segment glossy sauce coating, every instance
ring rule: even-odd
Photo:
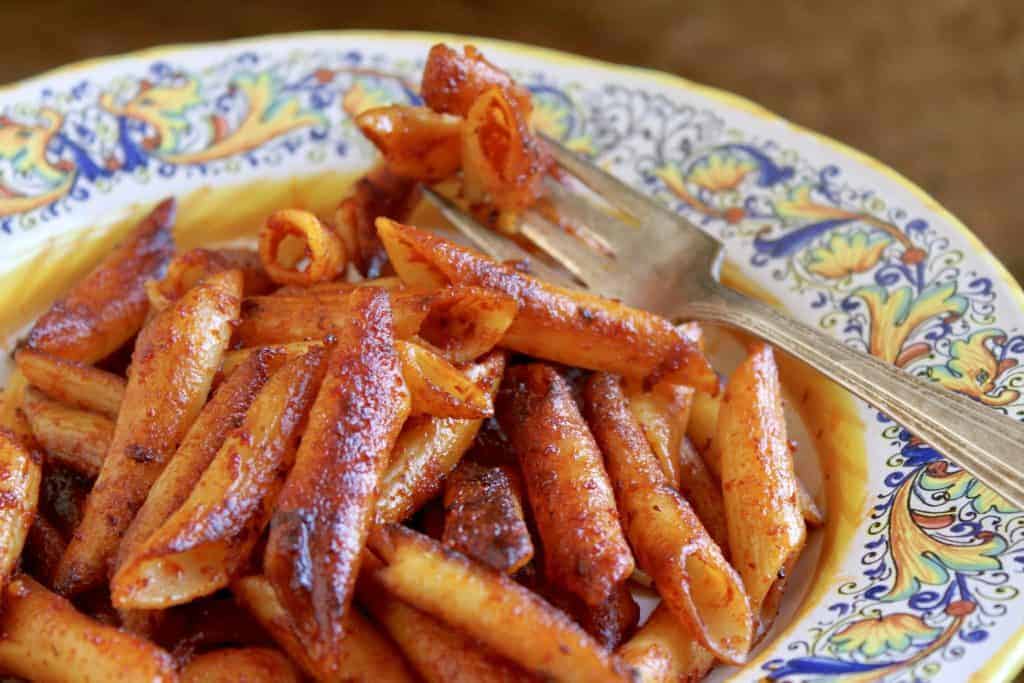
[[[464,458],[446,481],[444,499],[445,521],[442,543],[494,569],[507,573],[514,573],[533,558],[534,548],[524,516],[518,472],[512,468],[485,466]]]
[[[665,319],[645,311],[587,293],[562,288],[540,281],[474,251],[413,227],[381,221],[381,236],[386,241],[398,236],[424,260],[443,274],[451,283],[491,288],[512,297],[519,304],[519,311],[501,341],[503,347],[539,358],[593,370],[603,370],[641,379],[673,381],[716,393],[719,381],[708,361],[693,341]]]
[[[409,398],[395,349],[391,309],[387,292],[370,287],[354,291],[353,317],[341,332],[328,360],[327,373],[316,398],[295,464],[279,497],[265,556],[265,570],[304,641],[329,671],[338,668],[344,615],[348,610],[366,536],[373,522],[379,482],[399,432],[409,412]]]
[[[597,446],[573,399],[568,383],[550,366],[537,363],[514,367],[507,372],[497,401],[497,416],[517,457],[525,480],[529,503],[542,541],[546,578],[555,585],[572,592],[592,606],[602,604],[634,570],[634,560],[622,531],[612,489]]]
[[[393,105],[368,110],[358,116],[355,121],[365,136],[379,149],[390,169],[398,175],[428,183],[442,180],[456,173],[461,165],[461,142],[463,122],[460,118],[440,114],[423,107]]]
[[[20,349],[14,357],[19,370],[31,384],[48,396],[66,404],[99,413],[113,419],[118,416],[127,381],[118,375],[82,363],[27,349]]]
[[[669,483],[629,409],[619,377],[598,372],[587,379],[584,390],[587,419],[602,451],[613,482],[623,524],[640,568],[651,576],[664,602],[692,636],[722,659],[736,663],[744,662],[753,634],[753,617],[740,575],[728,563],[689,505]]]
[[[558,681],[596,683],[627,680],[618,662],[566,615],[505,575],[485,567],[421,534],[397,525],[380,528],[371,538],[370,548],[383,559],[387,566],[374,572],[375,579],[397,597],[472,636],[496,652],[528,670]]]
[[[54,304],[35,324],[29,334],[27,344],[30,349],[51,353],[64,358],[91,363],[103,358],[116,350],[142,327],[149,306],[144,284],[147,280],[158,277],[172,256],[175,248],[171,231],[175,213],[175,200],[166,198],[144,219],[127,239],[115,249],[87,276],[76,284],[65,298]]]
[[[122,537],[150,489],[203,406],[230,335],[230,324],[238,317],[243,277],[237,270],[215,274],[155,317],[140,334],[133,355],[130,377],[108,455],[88,499],[82,523],[75,532],[55,577],[55,588],[65,595],[98,585],[104,578]]]
[[[378,524],[404,521],[428,501],[442,492],[444,478],[454,469],[477,435],[482,421],[477,419],[440,418],[423,415],[410,418],[404,426],[394,446],[389,464],[381,479],[376,511]],[[467,377],[476,382],[479,388],[493,399],[506,365],[506,353],[495,350],[465,370]]]

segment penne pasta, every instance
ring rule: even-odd
[[[714,478],[721,482],[721,449],[716,438],[719,411],[723,400],[721,395],[714,396],[701,392],[696,392],[687,429],[688,436]],[[797,477],[796,482],[798,499],[803,517],[808,524],[818,526],[824,523],[824,516],[814,499],[802,481]]]
[[[417,181],[397,175],[384,164],[379,164],[373,168],[355,184],[352,195],[341,202],[335,217],[338,233],[345,245],[349,257],[364,277],[376,278],[381,276],[387,263],[387,257],[376,231],[374,220],[381,215],[397,220],[404,220],[421,200]]]
[[[285,483],[275,510],[264,561],[265,573],[292,619],[301,641],[328,671],[338,668],[344,621],[359,568],[361,551],[374,518],[379,482],[411,403],[395,348],[389,295],[382,290],[369,288],[354,291],[353,315],[347,330],[340,331],[327,363],[327,371],[313,407],[294,466]]]
[[[421,415],[410,419],[405,425],[394,446],[389,464],[381,478],[380,493],[376,507],[377,524],[403,522],[429,500],[441,493],[444,480],[471,446],[481,426],[481,419],[438,418]],[[496,393],[506,365],[506,357],[503,352],[493,351],[466,369],[465,374],[492,400]]]
[[[507,373],[497,401],[497,416],[523,471],[529,503],[542,544],[545,578],[554,585],[574,593],[588,605],[595,606],[606,602],[617,586],[628,579],[634,568],[634,560],[623,534],[612,488],[602,464],[601,454],[579,412],[567,382],[550,366],[538,363],[511,368]]]
[[[264,269],[256,252],[237,249],[222,249],[216,250],[196,248],[176,256],[171,260],[163,277],[158,280],[150,280],[146,282],[146,290],[152,312],[162,310],[179,298],[189,289],[210,275],[227,270],[237,269],[243,273],[243,292],[247,297],[267,293],[272,289],[274,284]]]
[[[420,91],[427,106],[437,112],[466,116],[476,99],[489,89],[498,88],[508,93],[524,115],[528,115],[532,108],[530,92],[516,84],[506,72],[485,59],[475,47],[466,45],[462,54],[444,44],[437,44],[430,49],[424,69]]]
[[[594,606],[588,605],[572,594],[559,590],[557,586],[544,585],[542,580],[539,593],[555,606],[564,611],[605,649],[611,651],[634,633],[641,614],[627,583],[620,584],[604,603]]]
[[[378,529],[370,540],[370,547],[388,565],[373,572],[373,578],[398,598],[477,640],[498,654],[534,673],[560,681],[598,683],[602,681],[626,681],[617,661],[563,613],[505,575],[473,562],[420,534],[401,526],[388,525]]]
[[[29,529],[24,547],[22,559],[22,568],[43,583],[49,585],[61,557],[66,547],[66,542],[64,536],[48,518],[45,514],[38,510]]]
[[[218,387],[209,402],[205,405],[165,468],[154,482],[141,506],[120,542],[115,563],[115,569],[123,565],[126,557],[135,554],[137,550],[191,495],[200,479],[221,448],[225,439],[232,430],[241,426],[255,397],[272,373],[283,364],[284,360],[280,353],[258,350],[246,359],[231,376]]]
[[[68,601],[49,591],[28,576],[20,575],[11,580],[4,593],[5,608],[0,616],[0,630],[5,635],[0,641],[0,670],[32,681],[59,681],[88,683],[102,681],[133,681],[159,683],[171,683],[178,680],[174,662],[170,655],[146,640],[99,622],[77,611]]]
[[[102,415],[70,407],[44,397],[40,392],[30,388],[24,395],[23,404],[26,416],[36,440],[51,459],[90,477],[97,477],[110,444],[114,429],[114,421]]]
[[[500,87],[492,87],[479,94],[470,106],[462,132],[461,156],[463,176],[462,194],[470,204],[486,203],[504,211],[519,211],[535,203],[541,195],[541,183],[550,162],[530,133],[528,122],[529,111],[520,110],[511,92]]]
[[[216,274],[187,292],[183,297],[155,317],[142,332],[136,344],[129,381],[108,454],[86,504],[85,514],[71,541],[54,579],[58,592],[69,595],[100,584],[124,534],[153,484],[202,408],[229,338],[232,321],[238,317],[242,278],[238,271],[228,271]]]
[[[646,380],[652,385],[661,380],[688,385],[714,393],[718,385],[717,376],[696,344],[663,318],[592,294],[561,288],[532,278],[507,265],[429,233],[382,218],[376,223],[383,244],[389,245],[397,239],[413,248],[415,257],[439,271],[452,284],[477,286],[501,291],[516,300],[520,310],[500,341],[503,347],[539,358],[593,370],[601,370]],[[396,271],[404,280],[407,268],[405,262],[392,261]]]
[[[624,391],[627,397],[629,406],[634,418],[641,427],[650,446],[658,460],[667,479],[677,489],[680,485],[681,472],[680,453],[680,445],[685,433],[694,394],[694,389],[679,385],[660,384],[645,392],[641,382],[634,380],[624,382]]]
[[[689,503],[712,538],[728,559],[729,544],[724,503],[720,484],[711,474],[704,461],[695,450],[688,438],[684,436],[679,445],[679,462],[681,474],[680,492]]]
[[[382,625],[425,683],[524,683],[541,680],[520,667],[490,651],[475,640],[463,634],[444,623],[388,594],[372,580],[367,580],[366,570],[360,578],[357,598],[369,611],[376,621]]]
[[[741,574],[753,608],[760,618],[760,627],[765,630],[774,618],[786,580],[806,540],[806,528],[800,508],[791,452],[787,438],[778,373],[771,348],[760,343],[735,371],[727,384],[719,414],[716,438],[720,445],[722,485],[732,559]]]
[[[363,287],[376,287],[391,291],[405,289],[405,284],[396,276],[385,276],[371,279],[366,279],[353,282],[339,280],[314,284],[307,286],[289,285],[277,288],[272,294],[276,296],[301,296],[313,294],[341,295]]]
[[[313,679],[327,683],[412,683],[415,679],[408,671],[401,655],[392,643],[356,610],[349,610],[345,617],[345,637],[339,642],[344,654],[339,658],[340,666],[337,671],[326,671],[311,655],[308,649],[295,635],[290,618],[269,581],[264,576],[250,576],[233,582],[231,588],[236,599],[270,634],[281,649]]]
[[[173,255],[174,245],[171,230],[174,221],[175,203],[173,199],[166,199],[158,204],[124,241],[107,256],[90,274],[76,284],[69,293],[38,319],[28,334],[27,348],[90,364],[113,353],[139,331],[146,318],[148,303],[144,282],[158,276]]]
[[[0,423],[0,500],[4,501],[0,509],[0,590],[8,586],[8,581],[18,562],[37,511],[42,477],[42,456],[29,434],[19,411]]]
[[[437,182],[455,174],[461,166],[461,140],[463,120],[458,117],[437,113],[427,108],[403,105],[392,105],[368,110],[356,117],[356,123],[362,132],[380,151],[389,169],[397,175],[429,183]]]
[[[521,499],[521,485],[518,481],[518,472],[508,467],[487,467],[464,458],[447,479],[444,496],[445,522],[441,543],[498,571],[513,574],[533,558],[534,550],[525,519]]]
[[[120,609],[160,609],[194,600],[227,586],[243,566],[269,522],[278,493],[291,466],[308,409],[320,385],[327,348],[317,348],[279,368],[267,381],[252,402],[240,427],[232,431],[180,507],[157,529],[125,556],[111,583],[111,602]]]
[[[477,359],[497,346],[516,317],[518,306],[513,298],[500,292],[479,288],[458,288],[455,296],[439,297],[422,323],[418,334],[437,348],[441,354],[454,363],[466,363]]]
[[[95,412],[115,420],[119,412],[124,393],[126,382],[122,377],[88,365],[28,349],[20,349],[15,356],[16,365],[28,382],[48,396],[62,403]]]
[[[180,678],[181,683],[236,683],[240,681],[247,683],[299,683],[302,679],[299,673],[288,659],[276,650],[268,648],[232,648],[211,651],[195,657],[183,668]]]
[[[272,280],[279,284],[304,286],[331,281],[343,273],[348,257],[343,241],[333,230],[326,226],[311,212],[295,209],[282,209],[271,214],[260,233],[259,240],[259,255],[264,268]]]
[[[753,617],[740,575],[727,563],[719,549],[684,499],[671,487],[629,409],[618,377],[601,373],[591,376],[585,383],[584,398],[588,421],[601,448],[614,486],[625,529],[640,568],[650,575],[666,605],[694,638],[721,659],[738,664],[744,661],[753,637]]]
[[[405,382],[411,397],[411,413],[465,419],[479,419],[492,416],[493,412],[491,397],[464,374],[442,357],[421,345],[398,340],[395,344]]]
[[[647,621],[633,637],[618,649],[617,654],[624,664],[631,669],[636,683],[679,683],[683,681],[696,681],[702,679],[715,663],[715,656],[690,636],[666,605],[662,603],[653,612]]]

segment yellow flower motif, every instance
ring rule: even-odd
[[[1000,363],[986,343],[990,340],[999,340],[1006,337],[1002,331],[994,329],[985,329],[972,333],[968,339],[955,341],[951,346],[951,359],[943,366],[928,367],[928,375],[945,387],[972,397],[988,405],[1001,406],[1007,405],[1017,400],[1020,394],[1016,390],[997,386],[996,381],[1005,370],[1015,366],[1014,360],[1006,360]]]
[[[930,642],[942,632],[941,628],[930,627],[918,616],[907,613],[897,613],[854,622],[831,636],[829,640],[832,649],[839,653],[850,653],[859,652],[869,659],[877,657],[891,651],[904,652],[914,644]]]
[[[816,222],[827,220],[837,220],[861,217],[861,214],[836,207],[816,202],[811,196],[812,186],[804,184],[796,187],[789,191],[785,197],[776,200],[773,204],[776,214],[782,219],[787,221]]]
[[[164,85],[153,85],[146,81],[141,83],[136,95],[119,106],[110,93],[104,93],[100,99],[101,106],[114,114],[145,122],[156,132],[155,147],[154,151],[161,154],[171,154],[178,150],[182,136],[189,130],[190,124],[186,116],[189,110],[203,103],[199,81],[191,76],[183,80]]]
[[[944,491],[950,501],[965,497],[970,500],[975,511],[980,514],[993,510],[1004,513],[1011,513],[1019,511],[999,494],[983,484],[967,472],[962,470],[950,473],[948,465],[945,461],[936,461],[928,466],[921,475],[919,480],[922,488],[931,491]]]
[[[343,97],[342,102],[343,109],[353,118],[370,109],[386,106],[391,104],[386,92],[381,89],[367,89],[364,85],[362,80],[356,80],[353,86],[349,88]]]
[[[533,101],[533,109],[531,114],[530,123],[533,130],[546,135],[554,139],[562,141],[565,146],[579,153],[590,154],[594,152],[593,143],[589,136],[573,136],[565,139],[570,130],[570,112],[551,98],[535,97]]]
[[[877,264],[884,250],[891,242],[891,238],[885,235],[876,234],[872,235],[865,231],[858,231],[848,236],[836,233],[831,236],[826,247],[818,247],[811,250],[807,257],[807,269],[820,276],[831,279],[840,279],[852,274],[865,272]]]
[[[721,152],[715,152],[695,163],[688,174],[687,180],[712,193],[735,190],[749,174],[757,169],[757,165],[751,160]]]
[[[887,289],[875,285],[859,288],[851,295],[864,301],[868,310],[870,322],[869,352],[889,363],[896,361],[911,333],[923,323],[938,316],[962,315],[967,307],[967,300],[956,293],[956,282],[950,282],[927,290],[915,297],[910,286],[903,287],[890,293]]]
[[[44,108],[38,112],[39,125],[26,125],[0,116],[0,160],[8,161],[17,173],[32,180],[35,184],[47,187],[36,194],[26,194],[0,183],[0,216],[16,214],[49,204],[67,193],[75,179],[74,167],[69,164],[51,164],[46,157],[46,150],[52,139],[59,131],[63,122],[63,116],[55,110]]]
[[[1001,569],[1002,564],[998,556],[1007,548],[1005,540],[986,531],[977,535],[978,542],[967,544],[948,542],[929,534],[921,525],[938,528],[954,522],[953,517],[948,515],[933,516],[916,513],[911,509],[912,491],[919,475],[907,478],[895,495],[890,514],[890,549],[895,570],[895,578],[892,588],[882,599],[889,601],[903,600],[918,591],[922,585],[945,585],[950,579],[950,571],[976,571]]]

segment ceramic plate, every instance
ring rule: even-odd
[[[508,68],[534,92],[538,126],[679,211],[727,243],[731,283],[779,303],[796,317],[860,348],[1019,419],[1024,415],[1024,298],[1019,287],[964,226],[911,183],[863,155],[795,126],[744,100],[669,76],[506,43],[473,39],[495,62]],[[351,123],[351,114],[382,103],[416,101],[417,76],[430,43],[464,38],[411,34],[337,33],[277,37],[213,45],[172,47],[74,66],[0,90],[0,329],[9,348],[22,326],[99,258],[142,208],[171,193],[182,199],[178,239],[186,246],[251,235],[271,209],[297,205],[328,213],[352,178],[370,163],[374,152]],[[788,362],[782,370],[804,448],[801,468],[820,461],[807,475],[830,520],[814,537],[778,627],[743,670],[715,674],[745,680],[1008,680],[1024,655],[1024,515],[877,412]]]

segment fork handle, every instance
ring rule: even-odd
[[[707,300],[686,305],[682,315],[688,318],[733,326],[760,337],[813,367],[858,397],[869,403],[958,464],[1020,509],[1024,508],[1024,425],[960,394],[945,390],[938,384],[912,375],[868,354],[854,350],[831,337],[780,313],[768,305],[721,285],[716,285]]]

